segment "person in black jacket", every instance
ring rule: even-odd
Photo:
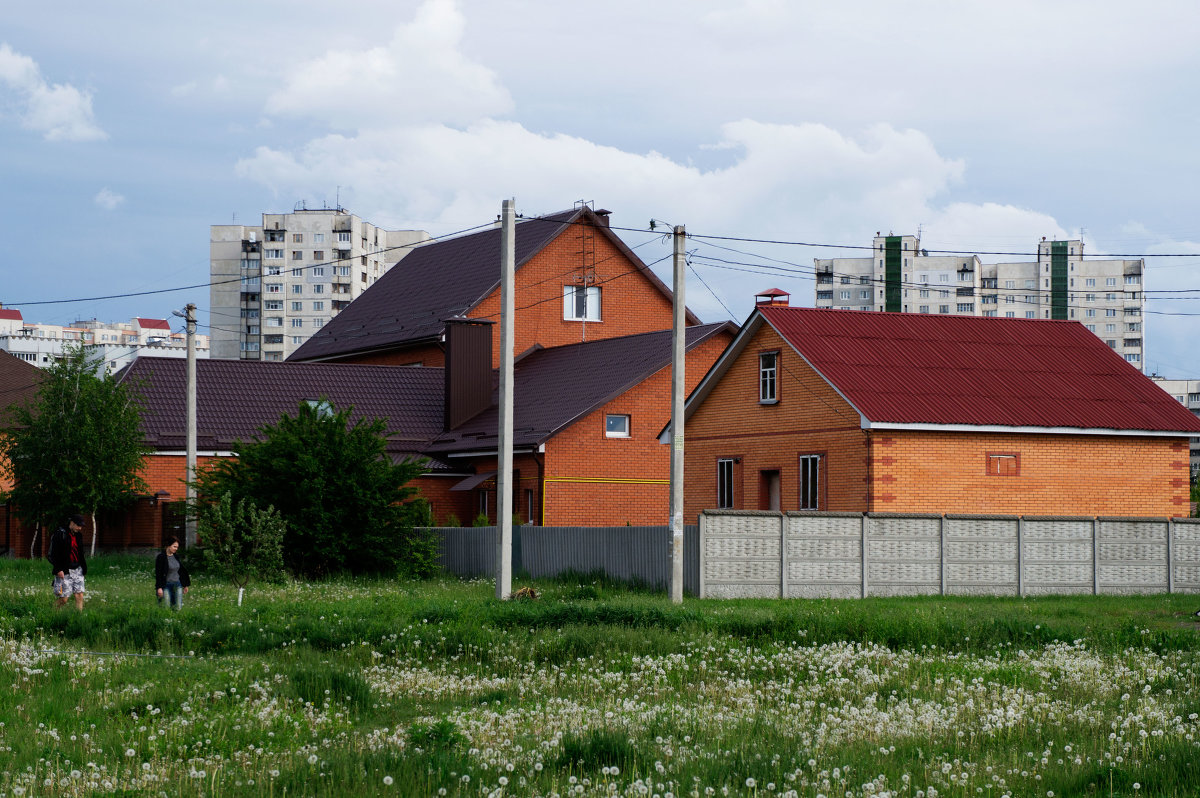
[[[82,516],[75,514],[70,517],[65,528],[60,526],[51,538],[50,555],[53,577],[53,588],[56,599],[56,606],[60,608],[66,605],[69,597],[74,595],[77,610],[82,611],[84,602],[85,578],[87,567],[83,543],[80,535],[84,522]]]
[[[183,596],[188,592],[190,585],[190,577],[186,568],[175,555],[179,547],[179,540],[173,536],[168,536],[164,541],[164,550],[157,555],[155,567],[156,592],[160,605],[166,597],[172,609],[179,610],[182,606]]]

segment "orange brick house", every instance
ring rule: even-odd
[[[545,348],[669,329],[672,324],[672,292],[610,228],[607,211],[581,207],[547,216],[518,220],[515,230],[514,355],[538,346]],[[494,228],[477,233],[429,243],[415,249],[288,357],[291,362],[348,362],[384,365],[444,366],[445,319],[460,317],[500,321],[500,229]],[[499,367],[499,336],[492,341],[492,367]],[[699,324],[698,318],[688,312],[687,325]]]
[[[385,366],[351,363],[282,363],[213,359],[197,361],[197,428],[198,464],[235,455],[240,441],[250,441],[260,428],[296,411],[301,402],[327,400],[336,408],[354,407],[353,418],[384,418],[388,432],[387,452],[392,458],[424,458],[428,469],[413,484],[432,505],[438,524],[454,517],[467,524],[481,512],[495,521],[497,440],[496,374],[489,361],[491,323],[452,319],[447,325],[447,367]],[[514,371],[514,510],[523,523],[602,525],[664,523],[667,515],[669,458],[657,441],[657,431],[669,417],[671,332],[662,331],[558,347],[532,349],[517,362]],[[182,498],[186,455],[184,406],[185,362],[174,358],[139,358],[120,375],[144,397],[143,427],[146,443],[154,449],[143,473],[151,491],[168,500]],[[732,338],[734,326],[729,322],[689,327],[687,337],[690,383],[693,387]]]
[[[10,408],[33,401],[45,375],[39,368],[7,352],[0,351],[0,436],[11,421]],[[7,469],[0,468],[0,512],[0,555],[22,551],[28,547],[32,530],[22,524],[6,495],[13,486],[6,474]],[[20,311],[0,309],[0,314],[8,314],[4,317],[20,319]]]
[[[736,338],[687,400],[684,512],[690,520],[705,508],[1114,516],[1187,516],[1189,490],[1188,437],[1200,434],[1200,421],[1077,322],[848,311],[788,307],[785,293],[766,291]]]

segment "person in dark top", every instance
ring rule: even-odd
[[[182,608],[183,596],[188,592],[190,585],[190,577],[186,568],[176,556],[180,544],[176,536],[168,536],[164,541],[164,550],[157,555],[155,567],[156,592],[160,605],[166,597],[169,604],[175,610]]]
[[[51,538],[50,549],[50,557],[54,579],[53,588],[56,599],[56,606],[60,608],[66,605],[70,596],[74,595],[77,610],[82,611],[83,607],[87,566],[80,532],[85,521],[81,515],[76,514],[69,517],[66,528],[60,526]]]

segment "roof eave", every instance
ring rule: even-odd
[[[1098,428],[1088,428],[1061,426],[1055,427],[994,425],[951,424],[874,421],[864,420],[862,429],[873,430],[920,431],[943,432],[965,432],[1058,435],[1070,434],[1075,435],[1125,436],[1146,437],[1167,437],[1174,438],[1195,436],[1195,432],[1160,430]]]

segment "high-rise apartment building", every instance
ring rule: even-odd
[[[283,214],[263,213],[261,226],[212,225],[210,241],[210,295],[211,357],[282,361],[418,244],[430,238],[424,231],[381,229],[338,207],[315,210],[302,209]]]
[[[897,312],[1075,320],[1079,321],[1140,370],[1144,361],[1144,260],[1083,260],[1083,241],[1039,241],[1037,261],[984,264],[976,255],[929,255],[916,236],[875,235],[871,257],[815,259],[816,283],[816,307]]]

